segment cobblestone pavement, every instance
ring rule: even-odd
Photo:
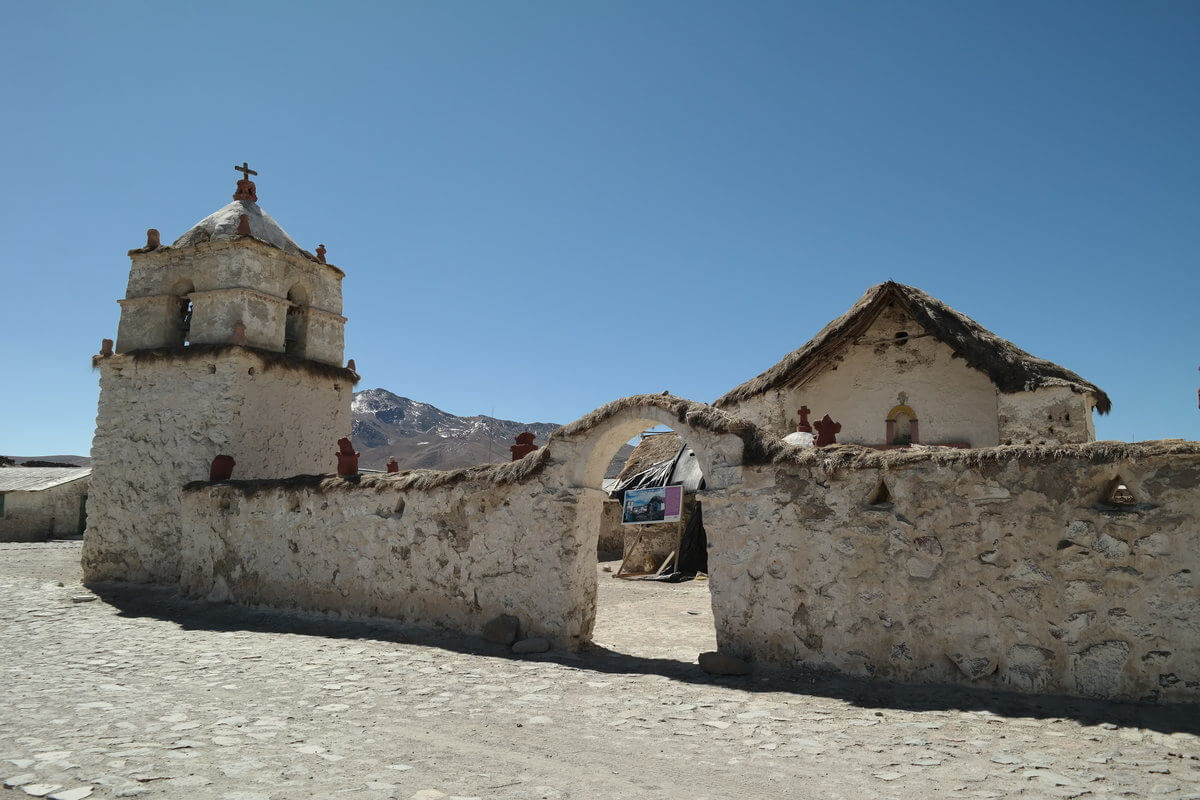
[[[61,798],[159,797],[237,800],[304,798],[705,798],[1143,797],[1200,798],[1200,712],[1197,708],[1102,704],[935,687],[902,687],[827,676],[761,673],[749,678],[712,679],[676,657],[687,643],[651,637],[669,656],[635,648],[645,630],[708,637],[701,619],[675,623],[671,615],[702,618],[708,592],[701,582],[672,588],[601,579],[603,614],[596,639],[628,652],[600,649],[519,659],[478,640],[404,626],[220,606],[184,600],[163,589],[140,587],[99,588],[97,600],[79,603],[78,542],[0,545],[0,703],[0,800],[31,795]]]

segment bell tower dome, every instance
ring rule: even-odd
[[[247,176],[257,174],[245,164],[234,168],[243,172],[232,202],[196,223],[170,246],[159,246],[157,230],[148,239],[146,247],[130,251],[132,263],[116,343],[117,353],[195,345],[236,344],[334,365],[343,364],[343,327],[341,283],[345,273],[325,261],[323,245],[315,255],[299,247],[280,225],[258,205],[256,185]]]
[[[232,456],[236,464],[234,478],[272,478],[331,472],[337,440],[350,434],[352,389],[359,375],[343,365],[342,271],[326,261],[324,244],[314,254],[302,249],[259,205],[253,170],[243,162],[233,201],[194,225],[168,247],[161,244],[158,230],[148,230],[146,246],[130,251],[131,265],[114,349],[108,340],[93,361],[101,376],[83,564],[86,579],[173,582],[178,578],[180,492],[185,483],[206,478],[216,455]]]

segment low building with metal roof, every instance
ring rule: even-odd
[[[41,541],[56,537],[82,534],[86,524],[86,500],[90,481],[91,467],[9,467],[0,469],[0,542]]]

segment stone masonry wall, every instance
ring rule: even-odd
[[[428,490],[405,489],[399,480],[376,488],[358,489],[338,478],[328,478],[338,489],[271,487],[248,495],[236,487],[219,484],[185,492],[181,587],[185,592],[213,599],[392,618],[477,633],[488,620],[502,613],[519,617],[524,635],[545,636],[561,646],[573,646],[590,635],[595,603],[595,535],[581,540],[576,526],[577,491],[566,490],[535,477],[521,483],[499,485],[488,480],[466,480]],[[577,567],[582,563],[590,569],[590,585]]]
[[[964,682],[1028,692],[1128,698],[1197,699],[1200,695],[1200,452],[1094,461],[1111,442],[1071,449],[1065,458],[1032,448],[1007,448],[949,456],[876,457],[887,467],[831,469],[815,461],[746,468],[742,490],[704,499],[711,549],[709,561],[719,646],[732,653],[784,665],[800,664],[869,676],[919,682]],[[1140,504],[1119,509],[1099,502],[1117,475],[1134,493]],[[874,505],[881,480],[891,499]]]
[[[713,608],[719,648],[728,653],[768,664],[817,668],[910,682],[961,682],[1024,692],[1174,701],[1200,699],[1200,444],[1183,442],[878,451],[852,446],[783,449],[720,413],[671,397],[612,403],[555,434],[535,461],[449,473],[424,472],[347,479],[311,477],[189,486],[182,496],[181,586],[191,594],[240,602],[389,617],[474,633],[500,612],[519,616],[526,632],[571,648],[589,640],[595,615],[596,551],[605,496],[597,485],[612,454],[639,424],[672,420],[701,462],[712,488],[703,492]],[[1128,487],[1135,502],[1117,506],[1106,503],[1116,480]]]
[[[213,457],[224,452],[236,459],[235,476],[276,477],[305,472],[329,472],[335,467],[336,439],[349,434],[351,386],[297,371],[267,368],[262,358],[249,351],[232,351],[213,358],[177,357],[142,362],[120,355],[100,361],[101,386],[88,506],[88,527],[82,554],[85,580],[118,580],[175,583],[179,578],[180,496],[184,483],[207,478]]]

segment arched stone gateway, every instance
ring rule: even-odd
[[[571,530],[564,532],[563,540],[570,543],[568,562],[563,566],[566,594],[570,599],[571,635],[575,643],[589,642],[596,616],[596,548],[605,493],[600,489],[606,468],[622,445],[640,432],[659,425],[670,427],[695,453],[708,487],[697,495],[706,502],[726,497],[730,491],[737,492],[741,485],[743,464],[756,458],[764,449],[760,431],[753,425],[707,405],[664,394],[634,396],[614,401],[557,431],[549,441],[550,460],[576,501]],[[714,515],[712,525],[706,521],[711,555],[719,555],[724,543],[718,515]],[[714,596],[720,591],[720,569],[711,577]]]

